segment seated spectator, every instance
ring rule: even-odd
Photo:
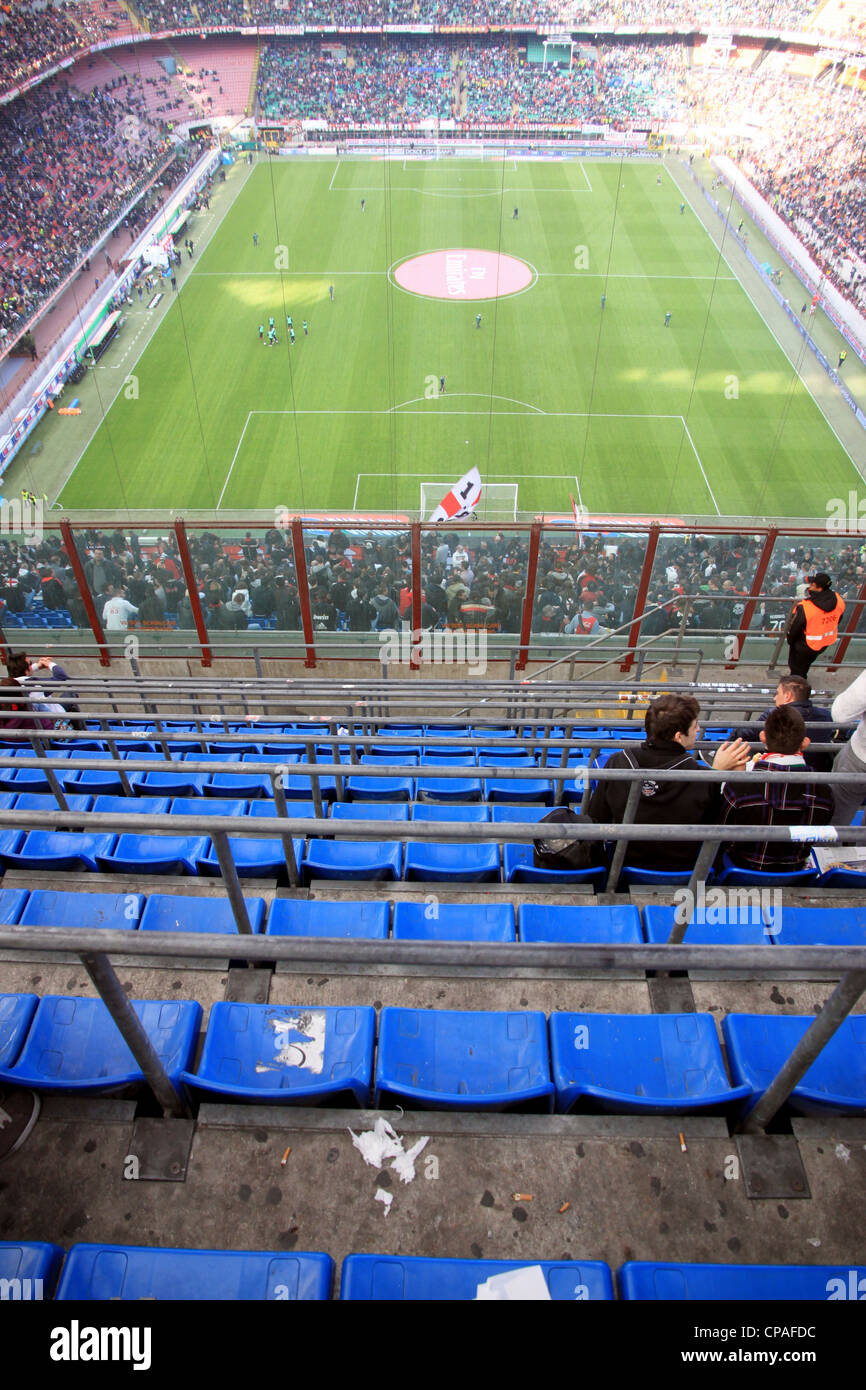
[[[0,727],[4,732],[17,729],[40,730],[51,728],[55,721],[49,717],[39,717],[34,713],[29,693],[22,691],[17,680],[8,676],[0,680]]]
[[[807,767],[803,754],[809,744],[802,715],[789,704],[771,710],[760,733],[760,740],[767,750],[748,762],[748,770],[758,773],[754,787],[744,784],[723,784],[721,823],[729,825],[800,826],[829,824],[833,818],[834,801],[831,788],[810,783],[787,783],[780,774],[790,771],[804,771]],[[805,868],[810,852],[808,842],[783,841],[751,844],[735,843],[725,846],[729,859],[736,867],[765,872],[793,872]]]
[[[721,801],[721,784],[701,780],[700,773],[708,766],[687,753],[698,737],[699,702],[692,696],[664,695],[651,702],[645,716],[646,741],[634,748],[614,753],[605,764],[612,769],[629,768],[645,770],[635,813],[635,823],[654,825],[716,823]],[[638,867],[674,871],[693,869],[700,843],[672,840],[661,834],[658,840],[631,843],[625,856],[628,863]],[[600,780],[589,802],[589,816],[597,823],[622,823],[631,783]],[[748,759],[748,746],[740,739],[720,745],[711,764],[716,771],[743,771]],[[658,770],[695,771],[695,780],[687,782],[657,781],[650,774]]]
[[[819,721],[827,725],[826,730],[813,730],[810,736],[811,748],[805,755],[806,765],[814,771],[829,772],[833,770],[833,754],[816,751],[815,743],[829,744],[833,742],[834,732],[832,715],[830,710],[814,705],[811,700],[812,689],[809,683],[802,676],[783,676],[779,681],[774,700],[774,706],[760,714],[757,724],[743,726],[735,731],[737,737],[751,743],[757,742],[760,738],[761,728],[775,708],[788,707],[798,711],[806,723]]]

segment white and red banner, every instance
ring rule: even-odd
[[[479,504],[483,489],[480,471],[475,467],[468,472],[448,493],[430,516],[429,521],[433,523],[449,520],[456,520],[472,514]]]

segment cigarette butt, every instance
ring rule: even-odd
[[[686,1143],[682,1132],[680,1132],[679,1136],[681,1151],[684,1153],[688,1151]]]
[[[281,1159],[281,1166],[286,1166],[287,1160],[291,1152],[291,1148],[289,1145],[286,1149]]]
[[[559,1214],[562,1214],[569,1210],[570,1206],[571,1205],[569,1201],[565,1201],[559,1208]]]
[[[512,1196],[512,1200],[518,1202],[528,1202],[534,1200],[531,1194],[514,1193]]]

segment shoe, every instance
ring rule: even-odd
[[[6,1091],[0,1090],[0,1162],[21,1148],[29,1136],[40,1113],[41,1103],[39,1096],[35,1092],[25,1089],[11,1089]]]

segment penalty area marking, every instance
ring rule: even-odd
[[[385,416],[398,414],[441,418],[476,416],[490,419],[491,410],[446,410],[435,412],[429,410],[408,410],[403,407],[414,405],[425,398],[421,397],[383,410],[366,409],[337,411],[329,410],[249,410],[217,503],[217,511],[221,506],[250,422],[254,415],[338,416]],[[712,488],[687,422],[682,415],[670,414],[587,412],[549,412],[526,404],[523,409],[492,412],[497,416],[539,416],[550,418],[679,420],[687,437],[717,516],[723,516]],[[501,479],[507,481],[523,478],[534,478],[540,480],[574,480],[577,487],[579,505],[583,505],[579,480],[576,475],[504,474],[493,473],[487,475],[490,480]],[[356,483],[352,509],[356,510],[360,479],[364,477],[393,477],[392,473],[363,473],[356,474]],[[411,473],[401,472],[400,476],[423,478],[430,481],[428,473]],[[507,397],[493,397],[518,404]],[[470,396],[477,393],[456,393]]]

